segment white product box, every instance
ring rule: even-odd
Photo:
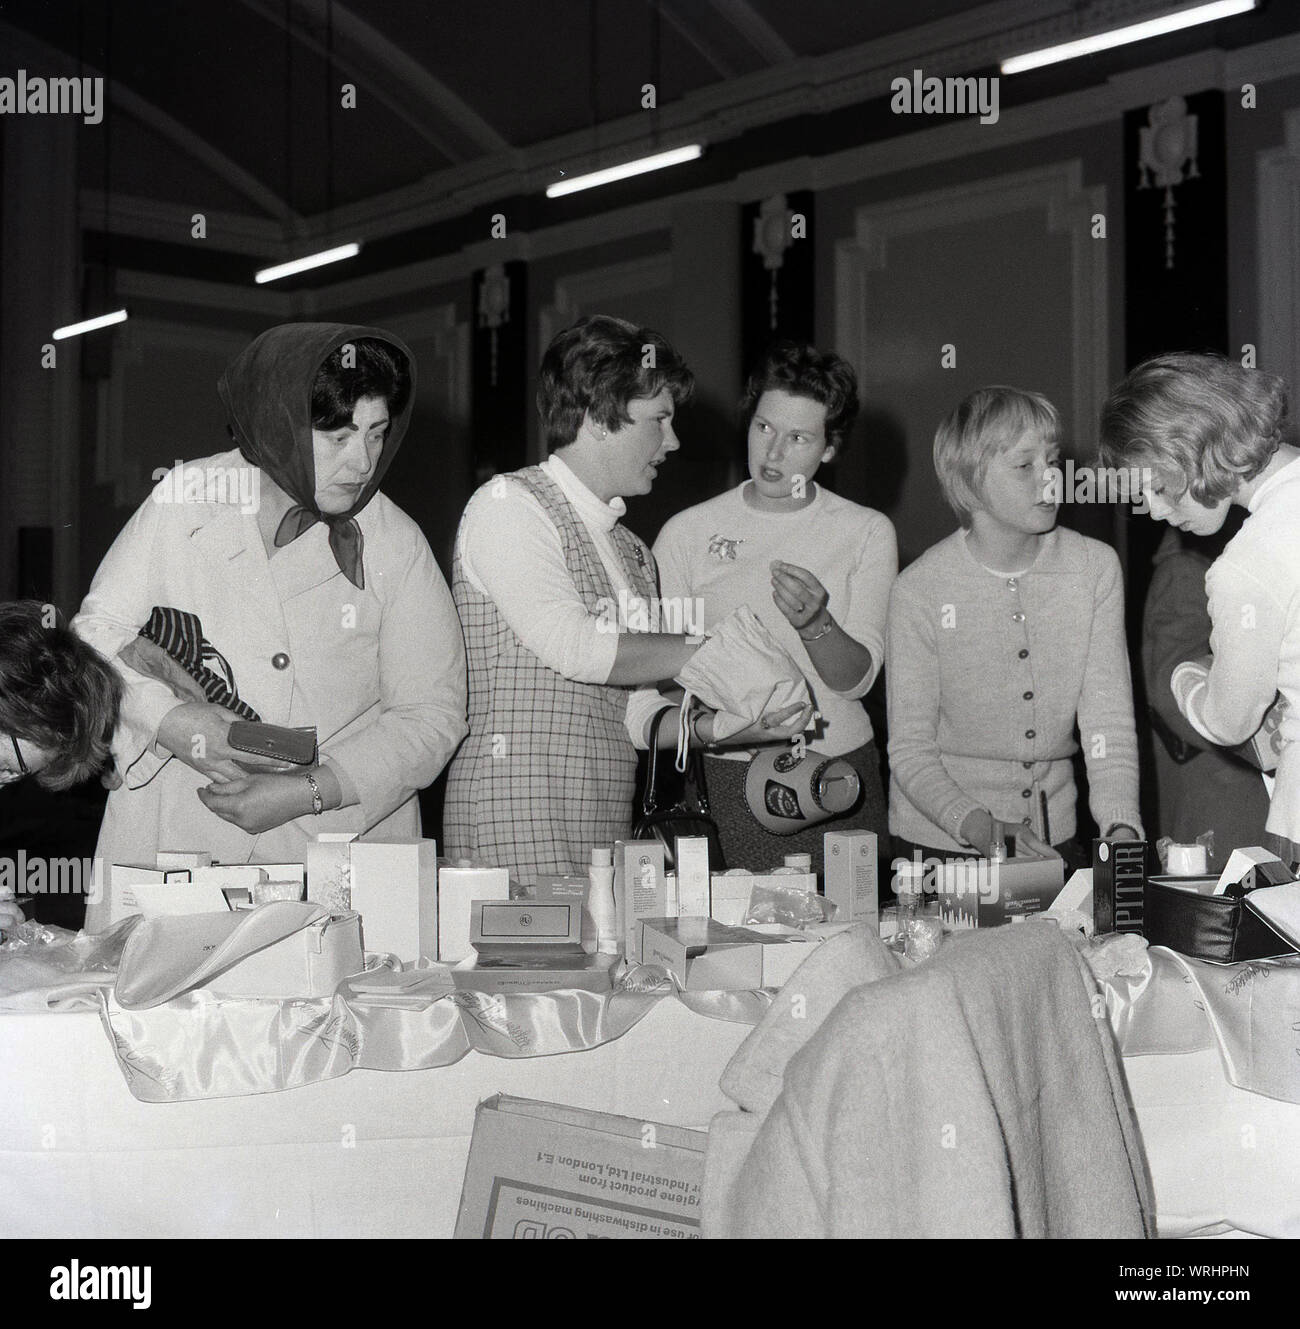
[[[877,837],[875,833],[864,831],[829,831],[824,834],[824,896],[836,905],[834,922],[868,922],[875,930],[879,928]]]
[[[729,926],[741,926],[748,914],[755,874],[741,870],[730,870],[724,873],[714,873],[711,877],[711,905],[709,914],[714,920]]]
[[[624,946],[624,955],[630,963],[641,963],[641,921],[646,918],[664,918],[667,914],[667,889],[664,845],[659,840],[616,840],[614,848],[614,888],[620,931]]]
[[[711,908],[709,845],[707,836],[676,837],[675,854],[677,885],[677,907],[669,912],[685,916],[709,916]]]
[[[349,845],[356,839],[356,833],[323,833],[307,846],[306,875],[308,900],[319,903],[334,913],[348,912],[351,908],[350,879],[351,862]]]
[[[168,869],[135,865],[111,864],[108,870],[109,876],[105,889],[109,915],[108,924],[112,926],[128,916],[140,914],[142,909],[134,889],[138,885],[190,882],[190,871],[186,869]],[[220,907],[226,908],[224,898]]]
[[[471,905],[474,900],[510,900],[510,883],[508,870],[460,860],[453,862],[444,858],[438,861],[437,886],[437,926],[438,944],[437,959],[443,963],[457,963],[474,954],[470,939],[471,919]]]
[[[369,952],[394,954],[404,961],[436,957],[438,941],[438,878],[436,841],[429,839],[387,842],[355,840],[350,844],[352,909],[361,915],[362,944]]]
[[[164,850],[160,850],[156,852],[155,866],[163,870],[188,869],[211,866],[213,861],[211,852]]]

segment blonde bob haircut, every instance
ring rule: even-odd
[[[988,386],[973,391],[939,424],[934,441],[934,465],[944,496],[965,529],[970,527],[973,512],[983,507],[982,490],[989,462],[1021,442],[1027,434],[1041,436],[1051,447],[1060,440],[1060,416],[1050,401],[1040,394],[1005,386]]]
[[[1149,466],[1180,499],[1185,492],[1203,506],[1214,506],[1264,470],[1283,440],[1288,407],[1286,385],[1279,377],[1249,368],[1218,354],[1171,353],[1151,358],[1133,369],[1112,393],[1103,408],[1100,425],[1101,455],[1107,466]]]

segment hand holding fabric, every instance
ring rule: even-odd
[[[801,669],[763,625],[748,605],[741,605],[711,630],[708,640],[692,655],[675,680],[716,712],[713,723],[713,741],[722,741],[775,712],[788,712],[791,707],[807,708],[811,714],[812,699]]]

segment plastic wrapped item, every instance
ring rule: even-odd
[[[918,917],[908,920],[904,933],[904,953],[907,959],[916,962],[921,962],[933,958],[943,941],[944,929],[938,918]]]
[[[28,920],[15,929],[0,946],[0,963],[7,957],[20,957],[37,961],[54,972],[63,974],[86,973],[115,973],[119,966],[122,951],[129,935],[141,918],[133,915],[107,931],[100,933],[73,932],[64,928]]]
[[[754,924],[780,924],[795,928],[832,921],[837,907],[821,895],[783,884],[778,875],[754,877],[748,912],[743,921],[745,925]]]
[[[1190,843],[1176,843],[1169,837],[1163,837],[1155,844],[1163,875],[1182,877],[1205,876],[1208,871],[1208,863],[1213,854],[1214,832],[1206,831]]]

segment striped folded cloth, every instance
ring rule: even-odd
[[[197,615],[169,607],[155,606],[137,638],[120,653],[119,659],[138,672],[167,683],[182,700],[204,700],[228,709],[243,719],[257,723],[261,717],[239,697],[230,666],[218,650],[204,637],[201,622]],[[183,672],[178,678],[176,666]]]

